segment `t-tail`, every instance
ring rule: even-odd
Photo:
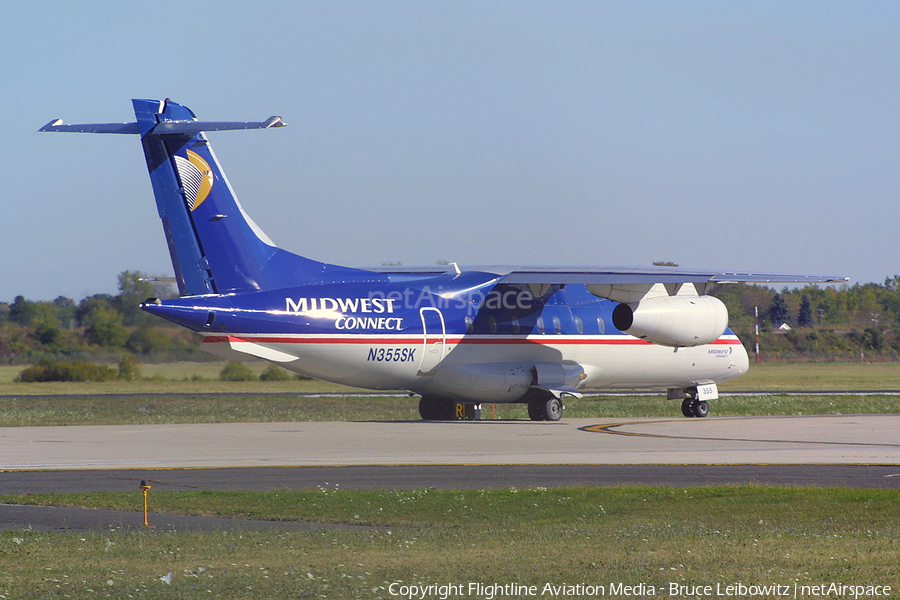
[[[133,105],[137,121],[133,123],[66,125],[60,120],[53,121],[39,130],[97,133],[140,134],[159,214],[163,225],[181,296],[238,293],[344,281],[379,281],[386,278],[382,274],[314,261],[278,248],[243,210],[216,157],[204,132],[247,129],[264,129],[285,126],[280,117],[273,116],[262,122],[199,122],[191,110],[169,100],[163,101],[134,99]]]

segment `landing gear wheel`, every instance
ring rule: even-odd
[[[424,420],[449,420],[452,416],[451,403],[430,397],[424,396],[420,399],[419,408],[420,417]]]
[[[709,411],[708,401],[695,401],[693,405],[693,416],[700,418],[708,416]]]
[[[554,397],[546,401],[543,411],[545,420],[550,421],[559,421],[563,413],[564,409],[563,402],[558,398]]]
[[[682,403],[682,412],[684,416],[690,418],[695,416],[695,405],[696,401],[692,398],[689,397],[684,399]]]
[[[545,420],[544,413],[544,409],[545,401],[529,402],[528,405],[528,412],[529,418],[533,421],[541,421]]]

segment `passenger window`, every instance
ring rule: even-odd
[[[597,317],[597,320],[598,330],[600,334],[605,334],[606,327],[605,326],[605,322],[602,317]]]
[[[580,317],[576,316],[575,319],[576,330],[579,335],[580,335],[584,333],[584,325],[583,321]]]
[[[561,333],[561,323],[559,318],[554,316],[552,320],[553,324],[554,331],[557,335]]]
[[[489,318],[489,325],[491,333],[496,333],[497,331],[497,326],[496,319],[492,316],[490,317]]]
[[[545,333],[545,329],[544,322],[542,317],[538,317],[537,320],[537,327],[540,334],[544,334]]]
[[[465,322],[467,333],[472,333],[474,321],[473,321],[472,317],[468,316],[465,317]]]
[[[513,333],[518,334],[520,331],[520,324],[518,319],[514,317],[513,317],[512,321],[511,321]]]

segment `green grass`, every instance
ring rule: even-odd
[[[241,396],[193,395],[188,394],[171,396],[150,395],[130,396],[111,395],[95,396],[71,396],[51,398],[25,396],[0,399],[0,426],[105,425],[195,423],[330,421],[393,420],[419,419],[417,402],[407,397],[397,398],[344,397],[312,398],[293,395],[261,396]]]
[[[134,382],[19,384],[0,382],[0,426],[132,424],[316,421],[418,420],[417,399],[406,396],[362,397],[339,395],[361,390],[315,381],[257,382],[224,382],[212,379],[190,380],[193,376],[216,378],[223,363],[179,363],[170,365],[153,365],[153,379]],[[722,390],[873,390],[900,389],[900,364],[842,364],[756,365],[747,376],[721,386]],[[900,412],[900,395],[847,395],[833,396],[724,396],[712,402],[711,414],[739,416],[815,414],[895,414]],[[666,402],[664,392],[647,396],[593,396],[566,400],[566,418],[668,417],[681,415],[679,402]],[[524,419],[527,413],[522,405],[483,404],[483,418]],[[298,395],[306,393],[331,393],[339,396],[314,398]],[[12,367],[0,367],[0,378],[11,378]],[[266,364],[251,364],[259,372]]]
[[[829,390],[900,390],[900,363],[775,363],[771,364],[752,364],[746,375],[720,385],[722,391],[732,390],[750,391],[767,390],[804,390],[808,391]]]
[[[323,392],[360,391],[359,389],[317,381],[257,382],[219,382],[219,374],[225,364],[221,362],[140,364],[144,380],[134,382],[113,382],[72,384],[62,383],[18,384],[13,381],[24,366],[0,365],[0,395],[20,394],[77,393],[91,394],[140,392],[157,393],[173,392],[188,393],[233,391],[282,392],[300,391]],[[771,364],[751,364],[748,374],[719,386],[723,390],[744,390],[748,391],[769,390],[900,390],[900,363],[775,363]],[[246,363],[258,376],[269,363],[260,361]]]
[[[417,397],[302,397],[294,395],[250,396],[185,395],[167,396],[153,395],[123,396],[119,395],[44,397],[25,396],[0,398],[0,427],[72,425],[113,425],[198,423],[419,420]],[[873,395],[869,396],[775,396],[724,396],[711,402],[711,414],[719,416],[799,415],[820,414],[900,414],[900,396]],[[666,401],[663,394],[647,396],[587,397],[580,399],[567,399],[564,418],[681,417],[680,403]],[[483,419],[528,419],[524,405],[483,404],[482,411]]]
[[[747,486],[680,489],[642,487],[456,491],[418,490],[397,491],[151,492],[151,510],[159,512],[356,525],[352,528],[296,532],[228,530],[201,533],[119,529],[46,534],[20,531],[0,533],[0,599],[73,597],[152,598],[390,598],[389,585],[399,582],[416,585],[463,583],[538,585],[585,584],[608,586],[618,583],[654,585],[659,596],[668,596],[667,582],[698,585],[844,584],[900,586],[900,490],[809,489]],[[404,397],[364,398],[306,398],[296,393],[348,389],[318,382],[227,383],[214,381],[222,364],[158,366],[157,380],[108,384],[12,384],[11,367],[0,367],[1,426],[134,423],[418,419],[416,399]],[[755,365],[749,374],[722,389],[900,389],[900,364],[783,365]],[[775,396],[720,397],[711,408],[716,415],[900,413],[900,398],[889,396]],[[660,395],[588,398],[567,401],[566,417],[679,416],[681,407]],[[138,492],[33,496],[0,495],[0,501],[132,510],[138,523],[141,498]],[[523,406],[496,405],[498,418],[527,418]],[[250,396],[197,395],[201,392],[248,392]],[[39,398],[39,394],[69,394],[63,398]],[[199,368],[206,381],[192,381]],[[492,418],[491,405],[485,405],[484,418]]]
[[[642,487],[453,491],[417,490],[403,491],[151,492],[151,508],[160,511],[360,525],[352,529],[303,532],[240,531],[158,533],[147,530],[56,533],[7,532],[0,535],[0,598],[91,597],[387,598],[390,583],[427,584],[467,583],[537,585],[558,584],[644,584],[656,586],[658,595],[668,595],[668,582],[697,585],[827,584],[900,585],[900,490],[807,489],[747,486],[679,489]],[[140,494],[103,494],[44,496],[0,496],[0,500],[139,510]],[[171,572],[171,584],[159,579]]]

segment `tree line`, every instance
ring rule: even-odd
[[[50,301],[32,301],[17,295],[12,302],[0,302],[0,362],[7,364],[25,364],[50,359],[79,359],[114,362],[124,355],[162,361],[171,360],[205,360],[207,355],[198,350],[196,336],[186,330],[169,324],[140,310],[139,304],[148,298],[170,298],[176,295],[172,284],[151,283],[145,273],[138,271],[126,271],[118,275],[118,295],[98,294],[86,297],[79,302],[63,296]]]
[[[726,304],[729,312],[729,324],[750,352],[754,349],[756,338],[755,328],[758,322],[761,354],[765,360],[857,360],[886,361],[900,359],[900,276],[896,275],[879,284],[873,283],[822,287],[810,285],[777,291],[766,286],[741,284],[716,286],[712,293]]]
[[[766,286],[742,284],[716,286],[711,293],[726,304],[729,314],[729,324],[752,353],[756,339],[755,326],[758,321],[760,345],[764,360],[896,360],[900,355],[900,276],[895,276],[879,284],[873,283],[837,286],[809,286],[776,290]],[[96,294],[78,301],[61,296],[52,301],[32,301],[18,295],[12,302],[0,302],[0,364],[27,364],[49,359],[79,359],[117,363],[123,356],[156,362],[178,360],[212,360],[210,356],[198,350],[198,339],[193,333],[141,311],[138,305],[148,298],[169,298],[177,296],[173,285],[149,282],[147,274],[139,271],[126,271],[118,275],[118,295]]]

